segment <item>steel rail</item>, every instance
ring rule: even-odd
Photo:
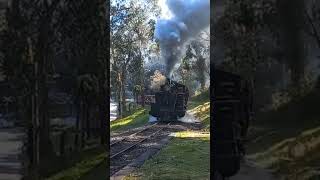
[[[157,134],[165,128],[166,127],[163,127],[161,128],[155,132],[145,138],[142,139],[138,141],[132,145],[131,145],[128,147],[115,154],[110,156],[110,159],[112,159],[131,149],[136,146],[140,144],[146,140],[150,139],[152,137]],[[168,123],[167,126],[171,124],[169,123]]]
[[[117,140],[117,141],[110,144],[110,148],[111,147],[116,144],[118,144],[118,143],[123,141],[127,139],[129,137],[135,136],[136,135],[149,129],[154,126],[158,124],[159,123],[154,123],[156,124],[153,124],[149,126],[148,126],[145,128],[129,135],[120,139],[121,140]]]

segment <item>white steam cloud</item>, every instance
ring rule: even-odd
[[[170,78],[173,68],[178,61],[184,51],[184,46],[186,42],[196,36],[202,30],[209,26],[210,22],[210,0],[166,0],[166,3],[172,15],[171,19],[159,19],[156,24],[155,35],[160,44],[161,54],[165,62],[166,66],[166,76]]]
[[[164,85],[166,82],[166,77],[163,75],[162,74],[160,71],[157,70],[155,71],[153,76],[151,76],[151,89],[155,91],[159,91],[162,85]]]

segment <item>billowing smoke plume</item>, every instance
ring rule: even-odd
[[[160,71],[157,70],[155,71],[153,76],[151,76],[151,89],[155,91],[159,91],[162,85],[164,85],[166,82],[166,77],[163,75],[162,75]]]
[[[160,44],[161,54],[166,64],[166,76],[169,78],[175,65],[178,61],[184,51],[184,46],[187,41],[194,37],[202,30],[209,26],[210,20],[210,0],[166,0],[166,3],[173,16],[171,19],[159,19],[156,24],[155,36],[158,40]]]

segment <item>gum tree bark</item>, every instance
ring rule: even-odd
[[[302,88],[301,85],[305,71],[305,57],[303,37],[303,30],[302,28],[304,24],[304,14],[305,6],[304,1],[300,0],[277,0],[277,7],[279,14],[279,18],[281,26],[281,30],[280,37],[282,43],[282,47],[285,53],[285,58],[289,67],[291,71],[291,84],[299,89]]]

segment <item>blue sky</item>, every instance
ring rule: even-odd
[[[166,19],[168,19],[172,17],[172,15],[168,8],[166,4],[166,0],[158,0],[158,4],[161,9],[161,18]]]
[[[168,19],[172,17],[172,15],[169,10],[166,4],[166,0],[158,0],[158,4],[161,9],[161,18],[166,19]],[[134,0],[135,1],[135,2],[139,3],[143,3],[145,1],[143,0]],[[133,1],[133,0],[128,0],[126,0],[125,3],[128,4],[129,4],[129,2]],[[111,4],[114,4],[115,2],[115,0],[111,0]]]

